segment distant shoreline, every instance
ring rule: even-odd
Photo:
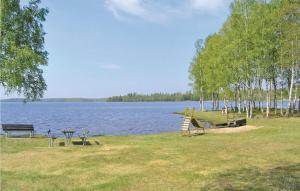
[[[26,102],[102,102],[117,103],[118,101],[110,101],[106,98],[44,98],[46,99],[41,99],[33,101],[30,100]],[[182,100],[177,101],[173,100],[168,101],[162,100],[157,100],[153,101],[119,101],[120,102],[157,102],[178,102],[195,101],[193,100]],[[10,98],[8,99],[0,99],[0,102],[23,102],[26,100],[22,98]]]
[[[123,103],[138,102],[185,102],[190,101],[197,102],[199,101],[193,100],[155,100],[143,101],[139,100],[125,101],[111,101],[107,98],[43,98],[45,99],[41,99],[33,101],[30,100],[26,102],[97,102],[120,103],[125,102]],[[10,98],[6,99],[0,99],[0,102],[24,102],[26,100],[22,98]],[[213,100],[207,100],[203,102],[210,102]],[[289,100],[285,99],[282,101],[286,102]],[[220,101],[218,102],[222,102],[224,101]],[[233,101],[232,99],[231,101]]]
[[[29,100],[26,102],[105,102],[108,100],[105,98],[44,98],[46,99],[41,99],[33,101]],[[1,99],[0,101],[3,102],[23,102],[26,100],[22,98],[10,98],[8,99]]]

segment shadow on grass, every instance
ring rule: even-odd
[[[75,145],[83,145],[83,142],[81,141],[72,141],[72,144]],[[84,146],[88,146],[93,145],[88,141],[86,141],[86,145]]]
[[[81,141],[72,141],[72,144],[75,145],[83,145],[83,142]],[[65,142],[60,142],[59,141],[58,146],[66,146]],[[84,146],[90,146],[93,144],[89,141],[86,141],[86,145]],[[97,145],[100,145],[100,142],[99,141],[95,141],[96,146]]]
[[[260,169],[256,167],[239,169],[239,170],[228,171],[225,173],[217,174],[214,180],[202,187],[201,190],[228,190],[226,191],[235,190],[277,190],[296,191],[300,190],[300,163],[295,163],[297,164],[293,164],[286,166],[279,166],[269,169]]]
[[[19,135],[11,134],[7,136],[6,135],[2,135],[0,134],[2,136],[5,138],[12,139],[31,139],[40,138],[44,138],[47,136],[39,135],[35,135],[30,137],[30,135],[25,134]]]
[[[61,146],[65,146],[65,142],[59,142],[59,144],[57,145]]]

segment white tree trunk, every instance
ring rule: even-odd
[[[293,89],[294,79],[295,74],[294,73],[294,63],[291,69],[292,70],[291,79],[289,93],[288,105],[286,111],[286,116],[289,116],[290,114],[292,98]]]
[[[266,88],[267,92],[266,97],[266,102],[267,100],[266,107],[267,107],[266,110],[266,117],[269,117],[269,94],[268,81],[266,81]]]
[[[281,94],[280,92],[281,96],[280,109],[281,116],[283,116],[283,84],[281,87]]]
[[[201,103],[202,107],[201,105],[202,110],[200,111],[204,112],[205,108],[204,110],[204,96],[202,96]]]
[[[294,97],[292,110],[292,114],[293,114],[295,109],[296,109],[297,95],[298,87],[296,84],[295,87],[296,85],[295,90]]]

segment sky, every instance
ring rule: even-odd
[[[72,97],[101,98],[117,95],[122,95],[132,92],[147,94],[158,92],[183,92],[191,90],[188,69],[195,52],[194,45],[197,39],[203,39],[219,30],[229,14],[229,7],[231,0],[62,0],[42,0],[41,6],[47,7],[50,11],[44,24],[45,35],[45,48],[49,53],[48,66],[43,67],[47,88],[44,98]],[[20,97],[15,94],[5,95],[1,87],[1,98]]]

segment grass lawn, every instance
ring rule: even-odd
[[[249,124],[265,127],[246,132],[229,134],[208,134],[201,136],[183,137],[178,133],[169,133],[154,135],[132,136],[102,136],[89,138],[91,145],[85,147],[77,145],[66,147],[58,146],[57,142],[62,142],[62,139],[56,140],[56,147],[48,148],[48,140],[44,138],[34,138],[30,139],[1,137],[1,190],[86,190],[163,190],[260,190],[300,190],[300,118],[278,119],[269,119],[250,120]]]

